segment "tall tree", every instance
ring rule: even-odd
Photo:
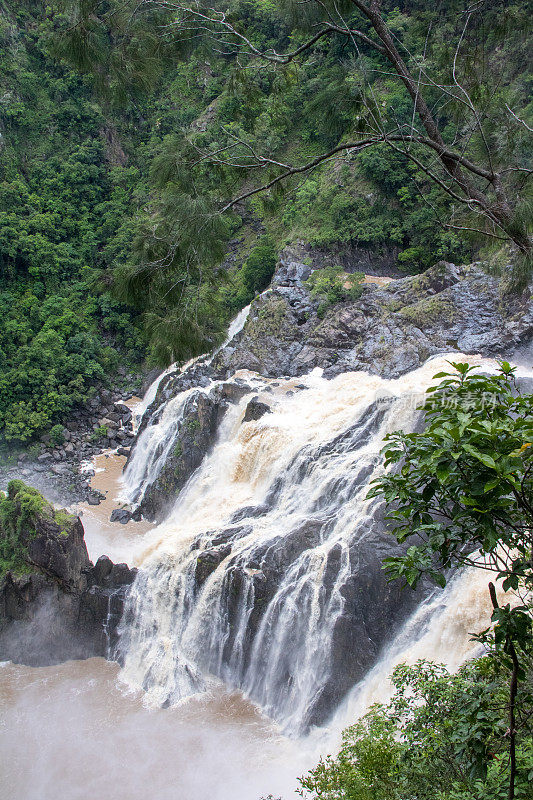
[[[466,212],[444,222],[448,227],[476,231],[490,237],[512,241],[527,262],[531,263],[530,206],[526,198],[526,182],[531,173],[522,145],[517,142],[532,132],[516,94],[501,87],[502,62],[494,53],[511,35],[524,37],[528,10],[494,0],[482,0],[469,6],[451,0],[428,12],[414,2],[406,5],[420,24],[403,25],[405,19],[384,0],[310,0],[281,7],[280,13],[293,13],[291,40],[287,49],[264,48],[252,25],[248,30],[235,5],[173,0],[115,0],[114,4],[101,4],[94,0],[78,0],[69,34],[71,45],[64,50],[74,52],[79,63],[86,66],[94,55],[95,31],[100,28],[121,29],[119,52],[138,54],[136,29],[154,22],[154,15],[159,14],[155,29],[165,42],[171,37],[183,47],[198,40],[211,50],[233,60],[240,73],[267,67],[286,69],[302,58],[314,58],[339,39],[353,61],[352,78],[357,88],[357,102],[351,122],[339,143],[311,160],[295,164],[258,150],[251,141],[232,135],[226,144],[198,154],[196,147],[190,166],[207,163],[269,176],[233,196],[219,197],[218,211],[228,211],[253,195],[270,190],[281,182],[310,171],[339,154],[353,154],[382,143],[402,154]],[[382,87],[393,79],[398,82],[412,109],[407,116],[399,114]],[[433,33],[439,14],[446,14],[446,24],[442,29],[450,41],[435,40]]]

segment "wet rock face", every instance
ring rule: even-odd
[[[250,369],[268,377],[298,376],[320,366],[328,377],[347,371],[365,370],[391,379],[419,366],[435,353],[456,350],[493,356],[509,352],[533,337],[533,308],[529,292],[507,300],[499,297],[497,282],[474,264],[463,268],[441,262],[421,276],[401,278],[385,286],[367,286],[359,300],[332,305],[321,318],[305,283],[312,269],[293,254],[280,263],[270,290],[255,300],[243,331],[208,364],[198,364],[181,375],[168,377],[161,385],[155,406],[186,389],[206,387],[213,378],[223,381],[209,392],[195,392],[187,401],[174,445],[157,479],[146,491],[141,507],[145,517],[160,519],[212,447],[228,404],[239,402],[251,387],[228,379],[238,369]],[[355,520],[353,534],[332,546],[322,564],[323,546],[341,510],[334,498],[348,496],[367,484],[374,465],[361,461],[347,474],[336,475],[298,524],[240,548],[259,517],[269,514],[282,497],[286,475],[275,479],[263,504],[237,510],[222,530],[204,533],[192,546],[189,577],[194,585],[192,599],[200,597],[211,577],[218,570],[220,593],[220,621],[225,627],[219,654],[204,653],[207,672],[235,662],[234,652],[242,652],[242,661],[231,675],[235,685],[246,686],[246,674],[267,619],[273,630],[291,596],[304,604],[306,593],[287,595],[279,592],[292,569],[295,586],[303,585],[308,574],[319,587],[318,612],[327,618],[333,603],[336,607],[326,655],[327,677],[309,704],[305,725],[322,724],[348,691],[375,663],[382,649],[430,588],[422,583],[416,593],[388,581],[382,569],[383,558],[401,553],[376,506],[367,520]],[[375,434],[385,411],[382,403],[378,409],[370,408],[353,427],[307,454],[291,473],[291,487],[297,485],[316,461],[365,446]],[[110,564],[97,562],[94,581],[88,588],[96,615],[112,621],[122,613],[119,593],[106,593]],[[243,422],[257,420],[270,409],[255,397],[248,403]],[[279,658],[285,659],[280,674],[294,682],[292,640]],[[267,663],[267,639],[260,664]],[[298,605],[294,617],[307,612]],[[316,574],[311,560],[321,565]],[[262,695],[249,693],[261,703]]]
[[[122,524],[126,524],[130,521],[132,517],[132,513],[126,509],[115,509],[111,512],[110,519],[111,522],[118,522]]]
[[[148,520],[162,519],[169,506],[175,499],[182,488],[214,444],[218,428],[227,408],[227,403],[222,391],[217,388],[208,394],[201,392],[193,394],[187,402],[179,428],[171,451],[161,471],[153,483],[147,487],[140,505],[141,512]]]
[[[136,570],[130,570],[126,564],[114,564],[104,555],[94,566],[89,558],[85,544],[83,527],[79,518],[57,511],[43,500],[42,508],[31,521],[24,521],[21,526],[20,539],[27,571],[22,574],[9,571],[0,577],[0,659],[37,666],[57,663],[68,659],[107,655],[114,644],[118,624],[122,615],[127,588],[135,578]],[[7,533],[0,529],[0,537]]]
[[[219,621],[224,628],[221,634],[221,649],[212,661],[212,653],[202,653],[203,644],[199,641],[199,662],[208,670],[220,675],[220,652],[223,664],[232,665],[231,682],[242,687],[261,704],[265,701],[262,690],[249,676],[257,675],[258,663],[267,665],[269,647],[275,646],[280,624],[287,606],[294,606],[297,618],[288,623],[296,641],[308,638],[310,648],[317,631],[307,631],[307,616],[319,615],[324,629],[332,619],[328,646],[323,656],[328,672],[319,689],[311,695],[301,729],[324,723],[352,686],[360,680],[377,661],[383,648],[431,588],[425,582],[416,592],[404,589],[399,582],[390,583],[382,567],[382,559],[401,553],[402,549],[388,532],[381,507],[377,506],[368,518],[350,520],[353,530],[347,538],[328,547],[327,543],[340,509],[338,497],[347,497],[367,486],[373,466],[364,463],[323,487],[323,492],[314,499],[313,512],[289,529],[264,539],[252,535],[258,518],[266,517],[277,508],[287,475],[274,482],[264,504],[238,509],[227,527],[200,535],[192,545],[194,590],[191,596],[200,596],[207,580],[218,570]],[[319,462],[367,445],[381,424],[385,408],[370,406],[355,424],[326,443],[300,451],[288,471],[294,491]],[[299,652],[290,636],[282,655],[285,683],[295,681],[294,666]],[[316,599],[310,608],[305,598],[316,591]],[[322,567],[317,568],[323,546],[326,554]],[[235,652],[243,653],[239,665],[235,668]],[[308,589],[299,594],[296,587],[305,585]],[[254,652],[260,655],[254,666]]]
[[[402,550],[388,533],[380,512],[368,525],[368,530],[359,541],[351,546],[349,556],[351,568],[349,577],[340,589],[344,604],[342,613],[336,619],[332,634],[330,656],[330,677],[308,712],[307,725],[323,724],[353,686],[362,679],[378,660],[383,648],[403,623],[432,589],[428,582],[421,584],[416,591],[403,587],[400,581],[389,582],[382,566],[382,558],[399,555]],[[326,586],[333,586],[340,567],[340,551],[338,555],[339,562],[335,563],[335,552],[331,551],[327,567],[331,572],[324,581]]]
[[[342,611],[335,617],[327,659],[329,676],[308,707],[302,729],[324,724],[349,691],[376,663],[384,646],[431,589],[428,582],[422,582],[416,591],[406,589],[398,582],[389,582],[382,568],[382,559],[399,554],[403,550],[388,533],[381,507],[359,532],[348,551],[349,569],[342,568],[347,555],[340,543],[329,551],[321,578],[321,609],[327,609],[334,591],[340,596]],[[291,531],[240,555],[235,547],[241,538],[253,532],[251,525],[236,525],[213,534],[206,534],[192,546],[198,549],[194,575],[195,593],[201,592],[205,583],[218,568],[223,569],[223,581],[220,594],[223,604],[222,618],[227,621],[222,656],[224,663],[231,663],[235,648],[243,649],[243,657],[239,674],[232,677],[239,685],[246,684],[246,675],[265,614],[276,602],[277,593],[289,569],[294,568],[304,553],[311,553],[326,537],[327,519],[318,517],[303,522]],[[261,507],[242,510],[248,517],[261,515]],[[287,680],[291,679],[292,655],[289,651],[287,658]],[[301,578],[305,576],[305,562],[301,562]],[[241,627],[244,614],[247,620],[244,632]],[[271,626],[276,624],[276,615],[269,620]],[[283,614],[283,601],[276,613]],[[339,575],[345,576],[339,585]],[[302,606],[301,614],[308,613]]]
[[[271,289],[254,302],[246,325],[231,348],[221,351],[213,363],[219,374],[230,374],[237,369],[251,369],[271,377],[302,375],[316,367],[324,368],[326,376],[362,369],[391,379],[418,367],[432,355],[453,350],[490,356],[509,354],[533,337],[533,304],[529,289],[519,296],[501,298],[497,279],[489,276],[476,264],[458,267],[442,261],[421,275],[395,280],[385,286],[367,285],[359,300],[339,303],[328,308],[323,319],[318,316],[318,302],[310,296],[303,279],[310,267],[300,270],[291,262],[280,266]]]
[[[257,397],[253,397],[248,403],[246,407],[243,422],[256,421],[260,419],[265,414],[271,411],[270,407],[266,404],[260,401]]]
[[[218,566],[231,552],[231,544],[223,544],[208,550],[204,550],[197,558],[195,573],[195,584],[199,589],[207,579]]]
[[[66,515],[67,524],[62,524],[43,514],[38,517],[35,522],[35,533],[27,536],[27,544],[29,557],[32,564],[46,574],[52,576],[70,590],[81,591],[84,585],[84,573],[91,565],[85,544],[83,527],[78,517],[70,518]]]

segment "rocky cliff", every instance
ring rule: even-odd
[[[127,624],[121,646],[140,685],[157,687],[157,696],[170,703],[201,685],[201,673],[211,673],[244,690],[272,716],[297,731],[324,722],[351,686],[366,674],[394,634],[431,587],[423,584],[416,594],[386,580],[381,560],[400,551],[384,524],[382,507],[365,505],[369,482],[380,467],[379,450],[383,431],[400,424],[417,425],[416,401],[407,416],[401,400],[412,391],[411,378],[387,398],[387,384],[371,376],[390,379],[412,372],[435,354],[455,352],[508,357],[521,348],[526,354],[533,338],[533,306],[529,289],[512,297],[500,292],[499,283],[477,264],[461,266],[441,262],[420,276],[389,279],[368,277],[357,299],[325,303],[311,289],[312,260],[288,249],[282,256],[270,288],[253,301],[243,329],[212,358],[199,359],[190,368],[167,375],[146,414],[127,469],[136,471],[139,509],[155,520],[172,517],[164,532],[171,539],[138,576],[126,606]],[[259,505],[242,505],[230,516],[205,513],[206,527],[188,546],[188,514],[198,515],[202,505],[217,504],[225,491],[230,499],[237,485],[247,482],[259,463],[269,478]],[[294,432],[316,404],[320,405],[318,430]],[[339,408],[347,408],[350,422],[332,428],[331,437],[323,433]],[[156,644],[168,629],[174,631],[163,660]],[[320,367],[326,380],[305,375]],[[195,481],[206,490],[200,498],[195,495]],[[178,538],[175,553],[171,541],[174,527]],[[376,395],[377,385],[385,389],[383,398]],[[270,463],[284,465],[270,472]]]
[[[452,352],[510,358],[519,351],[523,362],[533,361],[533,303],[530,287],[518,294],[504,295],[498,280],[487,273],[480,264],[458,266],[442,261],[421,275],[390,279],[368,276],[358,300],[334,303],[326,308],[311,293],[307,281],[316,266],[301,248],[285,248],[270,287],[253,301],[243,330],[212,359],[201,359],[190,369],[169,375],[161,384],[156,398],[144,418],[140,431],[154,422],[166,402],[187,390],[209,388],[212,381],[223,382],[242,369],[273,378],[302,376],[318,366],[328,379],[345,372],[362,370],[387,378],[395,378],[420,366],[433,355]],[[150,519],[163,519],[171,504],[212,446],[228,403],[238,402],[250,389],[245,380],[237,378],[226,384],[219,383],[207,393],[199,390],[189,399],[181,419],[177,422],[175,441],[156,480],[150,483],[142,498],[141,512]]]
[[[518,295],[503,295],[498,280],[485,272],[480,263],[461,266],[441,262],[420,275],[391,280],[384,285],[367,282],[359,299],[330,305],[322,319],[319,314],[319,302],[313,299],[305,283],[314,266],[295,259],[296,255],[290,248],[283,255],[270,289],[254,301],[247,323],[239,337],[214,360],[214,371],[227,375],[238,369],[248,369],[273,377],[301,375],[316,367],[323,368],[327,377],[353,370],[364,370],[386,377],[396,377],[419,366],[433,355],[454,350],[491,356],[508,355],[517,347],[533,337],[533,305],[529,288]]]
[[[97,655],[105,656],[113,642],[117,625],[121,615],[126,587],[133,581],[136,573],[124,564],[114,564],[104,556],[94,566],[89,559],[84,539],[83,527],[79,518],[55,509],[33,488],[15,479],[9,484],[7,496],[0,498],[0,552],[2,556],[0,582],[0,659],[38,666],[74,658],[85,658]]]
[[[359,298],[324,304],[310,289],[308,279],[316,263],[290,248],[283,253],[270,288],[253,301],[244,328],[213,357],[200,358],[186,370],[172,372],[162,379],[154,401],[144,416],[127,468],[137,475],[133,503],[148,518],[161,522],[199,477],[213,487],[212,503],[218,503],[220,491],[210,477],[234,469],[235,482],[245,481],[272,444],[273,464],[293,434],[289,428],[281,438],[269,423],[300,395],[314,398],[317,384],[302,377],[318,366],[333,392],[318,391],[323,427],[340,390],[347,408],[354,408],[353,393],[368,379],[370,388],[366,410],[312,445],[303,432],[279,474],[273,473],[260,505],[241,505],[233,514],[189,539],[190,545],[169,560],[167,554],[139,574],[104,557],[93,566],[88,559],[80,520],[53,510],[39,495],[15,480],[2,504],[0,536],[5,552],[16,553],[15,563],[5,563],[0,592],[0,657],[38,663],[119,652],[142,653],[138,669],[147,673],[141,684],[149,687],[159,673],[158,626],[174,631],[167,647],[176,649],[176,659],[165,656],[164,697],[169,703],[182,696],[176,686],[182,647],[189,648],[185,684],[197,667],[244,689],[278,720],[285,721],[299,702],[297,729],[324,722],[349,688],[367,672],[392,636],[430,587],[421,586],[417,595],[387,581],[381,568],[382,558],[398,552],[377,505],[365,508],[367,486],[379,464],[380,431],[401,411],[401,398],[377,398],[370,378],[351,377],[343,390],[344,373],[364,372],[384,378],[396,378],[422,365],[430,356],[449,351],[508,357],[519,350],[527,361],[533,336],[533,305],[529,289],[513,297],[502,294],[497,280],[485,273],[479,264],[457,266],[442,262],[418,277],[367,279]],[[232,444],[211,472],[201,473],[224,435]],[[179,511],[175,528],[187,531],[187,502]],[[251,454],[238,468],[230,459],[239,452]],[[126,613],[117,652],[117,624]],[[203,493],[194,510],[211,501]],[[234,490],[221,476],[223,491]]]

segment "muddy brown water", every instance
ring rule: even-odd
[[[95,658],[46,668],[33,668],[7,663],[0,664],[0,797],[12,800],[179,800],[256,800],[272,792],[275,796],[294,797],[291,789],[296,783],[295,765],[301,757],[294,744],[282,738],[268,721],[240,695],[217,688],[172,708],[149,710],[143,704],[142,693],[132,693],[118,681],[118,664]]]
[[[73,510],[81,516],[85,532],[85,538],[90,558],[95,562],[101,554],[106,554],[115,562],[130,562],[133,552],[147,532],[155,525],[145,520],[137,522],[131,521],[124,525],[117,522],[110,522],[110,517],[113,510],[119,508],[123,505],[120,498],[122,471],[127,459],[113,451],[105,451],[94,458],[91,465],[95,472],[91,479],[91,487],[105,495],[105,499],[97,507],[81,502]]]

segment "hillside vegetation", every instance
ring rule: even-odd
[[[231,34],[224,46],[210,32],[178,28],[182,6],[115,0],[104,4],[91,2],[27,3],[1,7],[0,53],[2,61],[0,212],[1,309],[6,322],[0,340],[0,436],[4,442],[25,442],[61,420],[125,362],[138,368],[143,360],[165,364],[202,352],[220,340],[229,319],[269,283],[281,247],[298,239],[329,254],[330,263],[368,253],[371,263],[416,274],[440,259],[467,262],[479,248],[503,243],[462,229],[478,226],[459,218],[455,200],[415,161],[384,143],[355,152],[341,152],[220,214],[223,203],[280,174],[280,165],[309,163],[358,134],[371,99],[398,126],[412,126],[413,109],[405,90],[384,68],[382,56],[360,42],[356,47],[343,36],[322,37],[299,57],[281,65],[252,61],[236,50]],[[461,75],[481,112],[493,160],[519,164],[511,191],[526,200],[526,173],[530,75],[525,73],[528,11],[521,5],[487,0],[465,27],[460,4],[449,0],[432,9],[416,0],[401,3],[382,2],[389,29],[409,52],[424,52],[428,66],[444,80],[459,40]],[[293,7],[264,0],[232,0],[228,18],[261,52],[290,52],[302,44],[319,23]],[[457,101],[444,102],[437,91],[430,98],[447,142],[464,142],[471,157],[484,146],[476,129],[469,132]],[[339,9],[349,20],[355,9]],[[171,13],[176,26],[165,27]]]
[[[85,400],[99,381],[105,381],[122,362],[138,366],[145,346],[135,313],[112,297],[108,289],[110,268],[119,257],[124,244],[114,234],[130,213],[139,170],[108,142],[113,133],[87,82],[49,57],[46,44],[52,21],[38,6],[31,12],[21,4],[16,10],[3,7],[0,16],[1,103],[0,212],[0,437],[7,442],[24,442],[65,417],[74,405]]]

